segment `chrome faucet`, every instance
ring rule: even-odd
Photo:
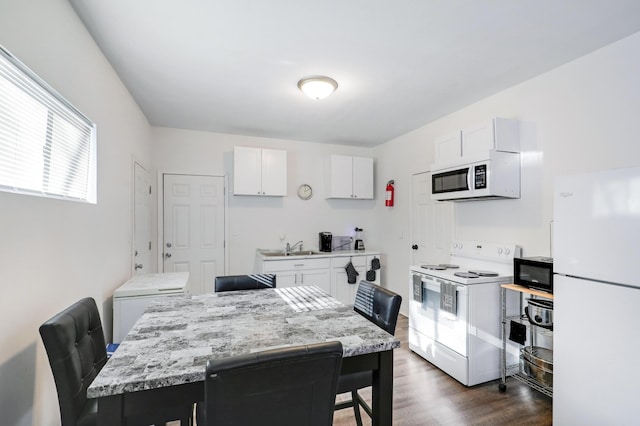
[[[285,253],[287,254],[296,249],[297,248],[299,248],[299,252],[303,250],[303,241],[301,240],[297,242],[292,246],[288,242],[286,245]]]

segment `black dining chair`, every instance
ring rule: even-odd
[[[206,367],[204,424],[211,426],[268,425],[289,426],[332,426],[337,380],[341,368],[343,348],[339,341],[307,345],[281,348],[227,358],[209,360]]]
[[[276,288],[276,274],[251,274],[249,275],[219,276],[215,278],[215,292],[220,292],[242,290],[264,289],[269,288]]]
[[[387,289],[366,281],[360,281],[357,291],[354,306],[354,310],[390,334],[394,335],[402,297]],[[336,410],[353,407],[357,425],[362,426],[362,421],[360,411],[360,405],[372,418],[372,411],[364,399],[358,394],[358,390],[371,386],[373,381],[372,370],[341,375],[339,377],[336,394],[351,392],[351,400],[340,402],[335,405]]]
[[[87,399],[87,389],[103,367],[107,361],[106,344],[100,317],[95,300],[91,298],[83,298],[42,324],[39,329],[49,360],[57,390],[62,426],[88,426],[97,424],[97,399]],[[153,418],[127,418],[127,425],[163,424],[168,421],[180,420],[182,425],[192,425],[193,411],[192,404],[176,407],[165,407],[154,412]]]

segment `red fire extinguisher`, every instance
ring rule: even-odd
[[[385,206],[389,207],[394,206],[394,180],[390,180],[387,182],[386,189],[386,195]]]

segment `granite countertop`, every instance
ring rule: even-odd
[[[187,295],[161,299],[150,305],[88,389],[87,396],[91,398],[200,381],[204,381],[206,360],[288,346],[338,340],[342,342],[344,357],[395,349],[401,345],[398,340],[355,312],[352,308],[337,301],[316,286],[214,293],[196,296]]]

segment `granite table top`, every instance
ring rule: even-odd
[[[297,287],[213,293],[194,296],[188,295],[163,298],[151,304],[89,387],[87,393],[88,398],[94,398],[201,381],[205,379],[205,367],[208,359],[221,358],[281,347],[339,340],[343,345],[343,356],[348,357],[394,349],[400,346],[400,341],[355,312],[352,307],[342,304],[316,286]]]

